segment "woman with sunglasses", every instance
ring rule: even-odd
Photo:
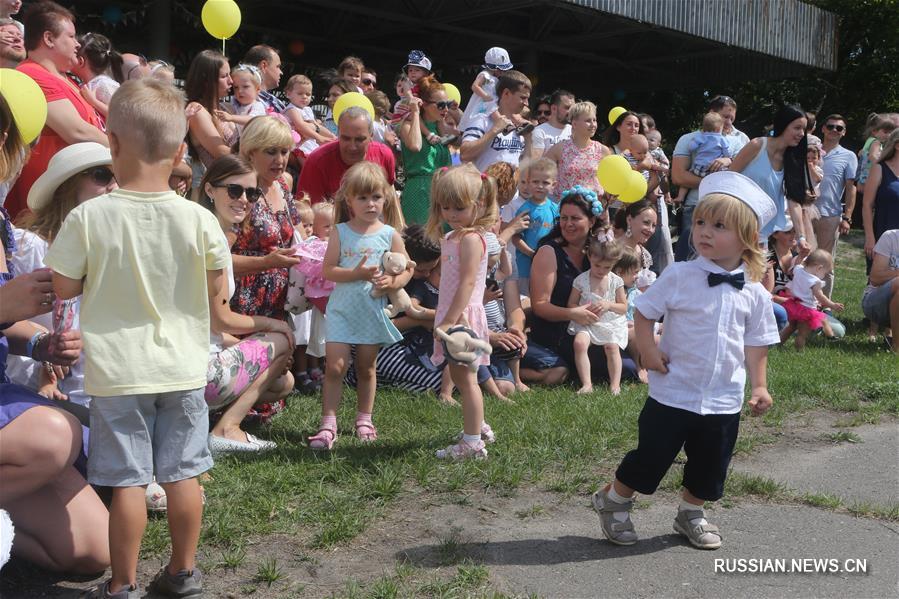
[[[401,197],[401,202],[403,214],[408,224],[423,224],[427,222],[430,206],[430,191],[433,174],[441,167],[451,166],[452,160],[448,147],[438,142],[432,144],[428,139],[441,139],[439,124],[444,122],[444,129],[448,128],[447,117],[451,103],[448,99],[444,87],[432,75],[421,79],[418,83],[420,100],[410,104],[409,116],[400,124],[399,134],[406,175],[406,185]],[[426,140],[422,135],[420,121],[431,133]]]
[[[209,444],[213,454],[264,451],[276,447],[275,442],[262,440],[242,430],[239,425],[256,404],[272,404],[283,400],[293,389],[293,379],[289,369],[294,343],[292,332],[286,321],[260,316],[246,316],[232,311],[229,302],[235,291],[233,265],[225,268],[227,288],[220,289],[211,305],[216,306],[211,315],[210,354],[205,395],[211,413],[219,415],[210,433]],[[203,204],[215,214],[230,245],[234,243],[240,231],[249,227],[252,208],[262,198],[256,171],[246,159],[233,155],[226,155],[212,162],[202,180]],[[239,341],[235,336],[244,336]]]
[[[30,189],[27,201],[30,212],[23,212],[16,222],[15,235],[17,250],[10,256],[17,273],[29,273],[45,267],[44,258],[68,213],[83,202],[112,191],[118,187],[111,168],[112,161],[109,149],[97,143],[85,142],[63,148],[49,162],[47,170],[38,178]],[[23,357],[10,356],[6,371],[11,380],[51,398],[67,398],[72,402],[87,406],[91,398],[84,393],[82,364],[79,360],[67,371],[57,369],[52,374],[44,369],[42,363]],[[47,330],[53,330],[52,314],[44,314],[32,320]],[[77,328],[77,322],[80,300],[76,299],[73,308],[75,313],[73,327]]]

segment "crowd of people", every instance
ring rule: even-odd
[[[870,281],[860,301],[874,342],[882,335],[897,353],[899,341],[891,332],[899,320],[899,114],[872,114],[859,155],[841,145],[848,121],[837,113],[820,120],[793,104],[773,113],[771,133],[752,139],[736,128],[737,102],[726,94],[712,97],[698,130],[680,137],[669,160],[652,116],[624,109],[601,134],[597,105],[563,89],[533,100],[531,83],[503,48],[489,48],[466,107],[451,98],[424,51],[412,50],[398,70],[395,98],[377,89],[377,74],[356,57],[344,58],[325,87],[298,73],[282,85],[281,55],[269,45],[254,46],[235,64],[217,50],[202,50],[182,75],[164,61],[118,52],[101,33],[78,33],[73,13],[50,1],[33,3],[20,22],[13,18],[21,3],[0,1],[0,65],[31,76],[47,99],[47,123],[35,143],[25,144],[6,99],[0,95],[0,323],[0,506],[16,526],[12,552],[49,570],[88,573],[112,567],[111,578],[92,591],[92,597],[137,597],[138,551],[149,508],[168,511],[173,557],[150,584],[156,593],[182,597],[202,591],[202,576],[195,562],[204,499],[198,479],[220,454],[270,452],[277,443],[245,431],[247,422],[268,423],[295,393],[322,397],[320,425],[307,440],[310,451],[333,451],[338,441],[337,411],[345,384],[357,389],[352,434],[365,443],[383,436],[374,425],[376,390],[386,386],[429,393],[446,404],[462,403],[462,433],[435,457],[482,460],[498,435],[485,418],[484,393],[506,402],[537,385],[574,384],[578,393],[593,393],[598,384],[618,395],[623,383],[648,384],[650,395],[639,421],[639,443],[593,500],[606,538],[624,546],[637,540],[629,515],[635,492],[652,493],[683,446],[689,458],[675,526],[696,547],[716,549],[722,538],[701,507],[721,497],[749,376],[752,414],[771,406],[765,375],[767,346],[791,340],[800,350],[815,333],[838,338],[845,330],[832,297],[837,240],[850,230],[857,196],[861,202]],[[601,160],[620,155],[647,183],[644,197],[628,204],[604,189],[596,173]],[[334,118],[335,101],[345,93],[365,94],[372,108],[350,106]],[[108,507],[96,492],[111,487]]]

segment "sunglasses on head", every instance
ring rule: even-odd
[[[109,167],[105,166],[96,166],[98,167],[93,167],[82,172],[83,175],[89,176],[94,183],[100,186],[108,186],[116,177]]]
[[[833,131],[841,132],[845,130],[845,127],[842,125],[832,124],[829,124],[825,125],[826,130],[827,129]]]
[[[256,202],[261,196],[263,192],[257,187],[246,187],[236,184],[223,184],[217,185],[213,184],[212,187],[217,188],[226,188],[229,197],[234,200],[239,200],[245,193],[247,200],[251,203]]]
[[[438,109],[439,110],[447,109],[448,108],[452,105],[452,101],[439,101],[437,102],[429,102],[427,103],[435,105]]]

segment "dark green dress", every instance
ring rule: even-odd
[[[406,178],[406,183],[401,198],[402,211],[407,224],[418,223],[423,224],[427,222],[430,208],[430,192],[432,177],[436,170],[445,166],[451,166],[452,162],[448,147],[440,145],[431,145],[426,139],[422,139],[422,149],[417,152],[411,152],[402,144],[402,154]],[[439,136],[436,122],[425,122],[426,129]]]

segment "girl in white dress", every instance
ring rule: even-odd
[[[569,308],[587,305],[599,318],[595,323],[586,326],[571,321],[567,331],[575,337],[573,347],[576,368],[582,384],[578,394],[593,392],[588,352],[590,345],[603,345],[605,352],[609,374],[610,388],[613,395],[619,395],[622,369],[620,350],[627,348],[628,336],[626,315],[627,309],[626,291],[621,277],[611,271],[622,254],[621,246],[612,241],[594,239],[590,243],[588,250],[590,269],[575,278],[568,304]]]

